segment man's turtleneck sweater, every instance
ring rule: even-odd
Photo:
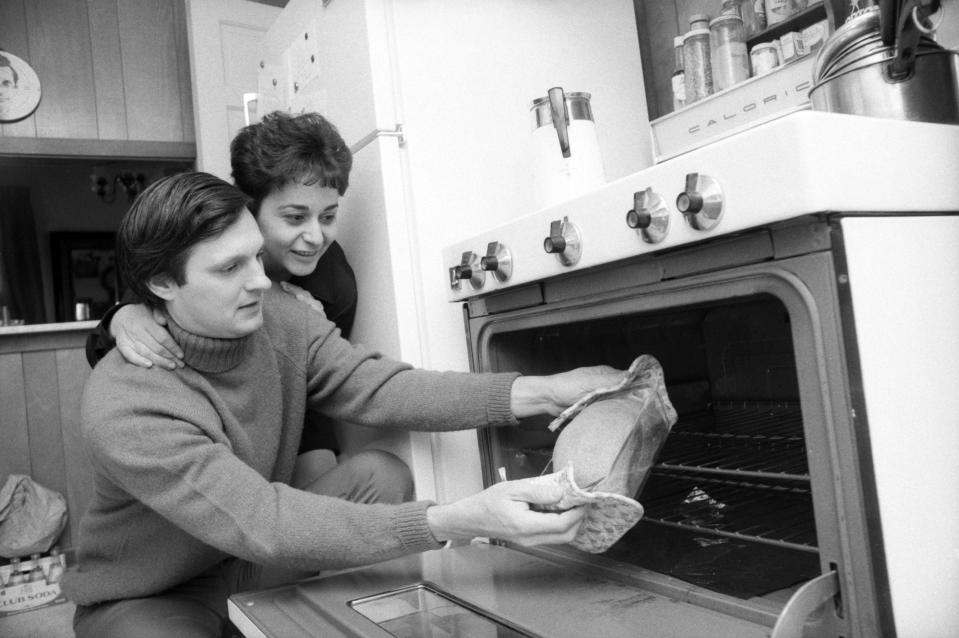
[[[264,326],[247,338],[215,339],[190,334],[171,320],[169,330],[185,354],[186,367],[173,372],[129,365],[115,349],[89,375],[82,402],[82,433],[94,467],[94,496],[81,522],[77,568],[66,575],[61,586],[69,598],[80,604],[152,595],[188,580],[230,555],[258,563],[301,569],[326,569],[366,564],[441,546],[427,528],[425,501],[391,505],[363,505],[289,488],[307,404],[339,420],[366,425],[435,431],[515,423],[509,405],[513,374],[474,375],[415,370],[340,339],[338,330],[319,312],[275,288],[265,294]]]

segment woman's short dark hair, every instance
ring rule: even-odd
[[[136,298],[152,307],[162,307],[163,301],[150,290],[148,283],[155,277],[167,276],[180,285],[185,284],[185,266],[192,249],[196,244],[219,235],[234,223],[248,206],[249,198],[229,183],[210,174],[198,172],[186,172],[160,179],[146,188],[137,198],[122,219],[118,230],[116,251],[118,269],[126,285]]]
[[[256,215],[264,198],[287,184],[297,183],[335,188],[341,196],[347,191],[352,163],[352,154],[335,126],[318,113],[306,113],[295,116],[279,111],[265,115],[260,122],[244,127],[231,142],[231,154],[232,176],[237,186],[252,199],[251,211]]]

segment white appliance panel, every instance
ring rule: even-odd
[[[946,177],[959,171],[959,127],[804,111],[794,113],[630,175],[584,195],[528,215],[448,246],[444,251],[444,273],[461,262],[461,255],[468,250],[483,256],[490,241],[503,242],[513,253],[513,276],[503,283],[488,275],[479,289],[464,280],[455,289],[446,283],[450,300],[461,300],[537,280],[645,254],[662,251],[817,212],[849,212],[951,211],[959,200],[959,181]],[[677,210],[676,197],[685,190],[686,176],[694,172],[714,177],[722,188],[724,207],[719,223],[711,230],[694,230]],[[646,243],[625,221],[635,193],[650,188],[664,199],[670,218],[668,234],[659,244]],[[582,236],[582,256],[570,267],[542,249],[553,221],[565,218],[577,226]]]
[[[869,429],[896,625],[900,636],[959,636],[959,521],[956,511],[956,494],[959,489],[959,430],[956,426],[959,404],[956,382],[959,377],[959,330],[955,327],[959,311],[956,276],[959,271],[959,218],[954,215],[894,218],[849,218],[842,221]]]

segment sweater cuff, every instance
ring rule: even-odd
[[[438,541],[433,535],[427,523],[426,512],[427,508],[436,504],[432,501],[416,501],[397,505],[397,507],[391,518],[391,530],[400,541],[404,549],[414,552],[418,552],[442,548],[444,544]]]
[[[506,373],[495,375],[490,386],[487,405],[487,420],[489,425],[517,425],[518,421],[512,413],[511,404],[512,385],[520,375],[519,373]]]

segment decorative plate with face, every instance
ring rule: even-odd
[[[0,50],[0,122],[13,122],[24,118],[31,114],[38,106],[41,96],[41,88],[40,81],[36,73],[24,60],[6,51]]]

